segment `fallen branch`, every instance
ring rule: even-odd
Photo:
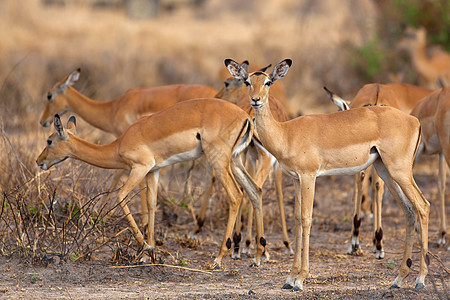
[[[117,269],[130,268],[146,267],[153,266],[159,266],[175,268],[182,269],[190,271],[204,273],[210,275],[212,275],[212,272],[189,268],[181,266],[170,265],[164,264],[142,264],[144,265],[140,265],[122,266],[111,266],[108,268],[114,269],[119,268]]]

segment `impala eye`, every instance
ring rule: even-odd
[[[52,99],[52,94],[50,93],[47,94],[47,99],[50,100]]]
[[[47,144],[49,147],[52,143],[52,140],[50,139],[47,140]]]
[[[231,84],[227,81],[224,82],[225,88],[229,88],[227,87]]]
[[[371,106],[373,105],[371,104],[367,104],[363,105],[364,107]]]
[[[269,87],[270,86],[271,86],[273,82],[272,81],[268,81],[264,84]]]

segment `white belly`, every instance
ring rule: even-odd
[[[196,159],[202,155],[203,154],[202,149],[201,143],[199,143],[197,147],[192,150],[185,152],[176,154],[168,158],[164,161],[153,167],[152,170],[156,170],[179,162],[188,161]]]
[[[374,162],[379,156],[378,152],[373,152],[369,154],[369,159],[363,164],[362,165],[345,168],[340,168],[325,170],[321,170],[319,169],[316,176],[319,177],[319,176],[340,175],[352,175],[364,170]]]

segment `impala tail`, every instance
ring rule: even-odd
[[[233,158],[234,157],[238,156],[241,152],[247,148],[251,141],[253,136],[254,130],[253,126],[250,120],[251,119],[247,119],[243,127],[235,145],[232,154]]]
[[[333,103],[334,104],[339,107],[339,111],[350,110],[349,105],[346,100],[343,99],[333,92],[328,89],[326,86],[323,87],[328,96]]]

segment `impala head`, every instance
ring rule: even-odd
[[[260,109],[268,102],[269,90],[270,86],[277,80],[284,77],[292,64],[292,60],[288,59],[283,60],[274,67],[273,71],[269,74],[264,71],[257,71],[249,74],[240,64],[231,59],[226,59],[224,63],[233,77],[242,81],[247,87],[251,106],[256,110]]]
[[[229,77],[229,74],[225,81],[224,80],[224,85],[221,89],[215,96],[217,98],[224,99],[236,104],[245,94],[247,90],[242,80],[238,79],[234,77]],[[246,60],[241,63],[241,66],[249,73],[249,62]],[[230,73],[226,70],[227,74]]]
[[[76,120],[74,116],[70,117],[70,118],[67,124],[67,129],[63,128],[59,115],[56,114],[53,119],[54,129],[55,127],[56,132],[49,136],[47,140],[47,145],[39,156],[36,162],[39,167],[44,170],[48,170],[52,166],[69,158],[70,154],[69,142],[70,136],[76,134]]]
[[[80,72],[79,68],[68,75],[61,81],[55,84],[49,91],[46,96],[47,102],[45,109],[42,115],[40,120],[40,124],[44,127],[50,127],[54,115],[57,114],[61,115],[69,111],[69,109],[65,95],[68,86],[72,86],[79,78]]]
[[[404,28],[403,33],[403,37],[399,40],[397,44],[397,49],[399,50],[415,51],[417,48],[426,44],[426,31],[424,27],[419,27],[421,28],[416,29],[410,26],[408,26]]]

